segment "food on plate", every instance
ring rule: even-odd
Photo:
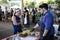
[[[40,36],[40,32],[35,32],[35,36]]]
[[[30,30],[27,30],[23,31],[20,35],[21,37],[25,37],[29,35],[30,35]]]

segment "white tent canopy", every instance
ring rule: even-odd
[[[10,8],[21,8],[19,6],[15,5]]]

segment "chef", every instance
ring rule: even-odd
[[[40,26],[40,39],[38,40],[54,40],[54,32],[55,34],[53,25],[54,21],[54,18],[52,14],[48,9],[48,4],[45,3],[41,5],[40,4],[39,9],[40,11],[43,15],[40,21],[38,21],[35,27],[34,28],[34,29]]]

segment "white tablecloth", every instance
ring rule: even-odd
[[[21,40],[36,40],[38,38],[30,36],[29,36],[27,37],[26,37],[23,39]]]

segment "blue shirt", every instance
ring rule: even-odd
[[[53,10],[49,10],[53,16],[55,19],[55,15]]]
[[[53,28],[54,19],[53,21],[54,18],[50,11],[48,10],[43,16],[41,20],[37,22],[39,23],[37,23],[40,27],[43,23],[44,27],[45,28],[41,27],[44,28],[40,31],[45,30],[49,30],[49,34],[52,35],[54,35],[55,31],[54,33],[54,26]]]

